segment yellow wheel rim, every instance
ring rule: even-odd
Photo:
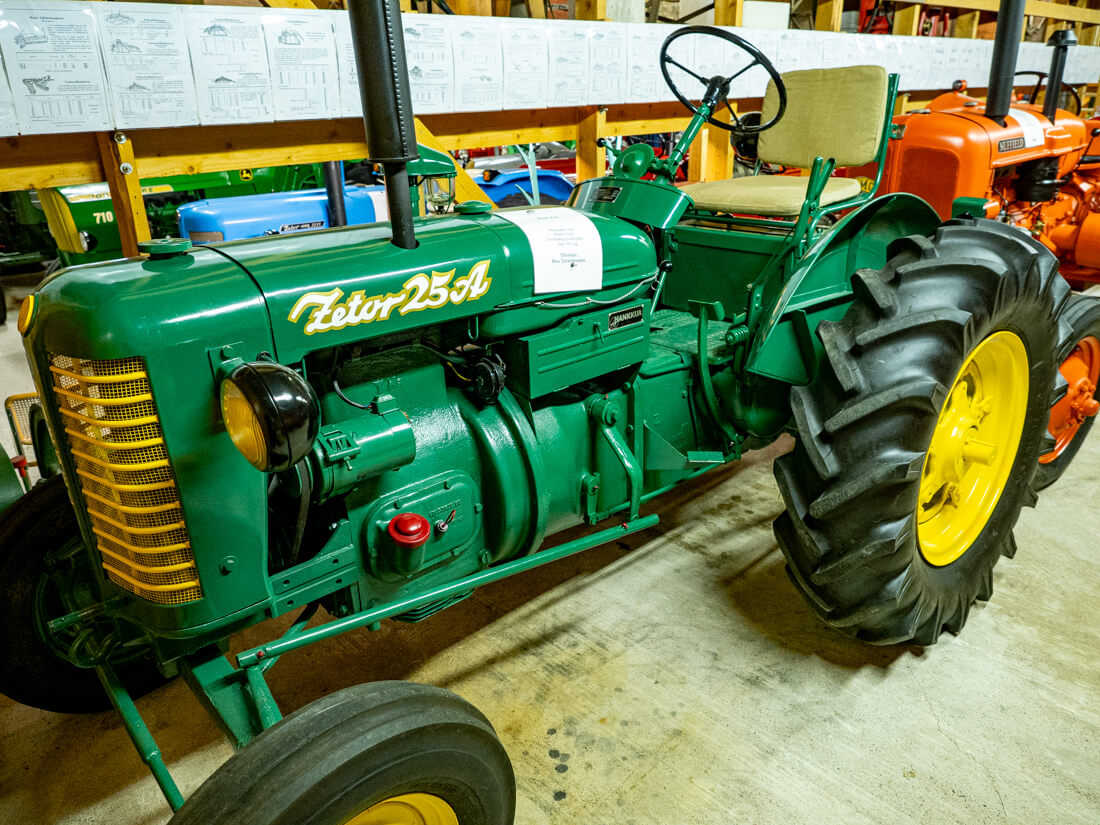
[[[971,353],[957,375],[940,413],[923,466],[916,516],[919,548],[924,559],[933,566],[945,566],[959,559],[981,534],[1008,480],[1015,459],[1027,409],[1029,385],[1027,352],[1020,338],[1010,331],[1000,331],[984,339]]]
[[[444,800],[434,795],[423,793],[413,793],[392,797],[376,804],[352,818],[344,825],[459,825],[457,816],[451,806]]]

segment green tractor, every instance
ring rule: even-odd
[[[1061,310],[1070,293],[1050,252],[1012,228],[966,218],[942,224],[925,202],[903,193],[875,199],[830,171],[883,159],[897,78],[875,67],[780,74],[757,48],[731,33],[703,27],[681,28],[664,43],[661,69],[692,118],[669,158],[640,143],[620,154],[610,175],[579,184],[566,207],[502,210],[467,201],[452,214],[413,218],[415,143],[399,10],[393,0],[349,3],[372,157],[384,167],[391,222],[193,248],[186,241],[151,242],[146,257],[57,273],[23,304],[19,324],[63,474],[21,498],[1,522],[0,691],[18,701],[65,713],[116,708],[175,812],[171,825],[511,823],[515,804],[515,776],[487,717],[447,691],[403,682],[368,684],[334,693],[283,718],[264,675],[284,655],[346,631],[426,619],[483,585],[649,528],[659,521],[646,504],[674,486],[793,432],[797,445],[774,466],[787,509],[774,526],[794,583],[827,624],[866,642],[933,644],[944,629],[959,632],[974,601],[991,596],[991,569],[1014,550],[1012,528],[1031,490],[1054,385]],[[671,181],[690,142],[725,102],[732,76],[703,77],[668,56],[674,38],[722,37],[772,77],[757,131],[762,158],[810,169],[807,177],[760,176],[678,189]],[[132,699],[178,672],[239,751],[185,803]],[[296,616],[285,634],[227,656],[229,635],[285,613]],[[550,537],[576,525],[593,526],[584,536],[555,544]],[[672,70],[701,83],[689,96],[674,85]]]

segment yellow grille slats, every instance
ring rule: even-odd
[[[53,355],[50,368],[55,399],[66,422],[65,433],[90,518],[105,574],[115,584],[151,602],[169,605],[182,604],[203,598],[202,590],[175,479],[143,359],[87,360]]]

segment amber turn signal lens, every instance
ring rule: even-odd
[[[266,443],[260,422],[249,401],[235,383],[228,379],[223,382],[221,390],[221,410],[227,431],[233,443],[250,464],[262,471],[266,470],[268,462]]]
[[[18,315],[17,328],[21,335],[25,335],[30,325],[34,313],[35,305],[35,295],[28,295],[23,301]]]

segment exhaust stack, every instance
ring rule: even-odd
[[[418,246],[414,233],[407,163],[418,158],[399,0],[348,0],[347,4],[364,114],[365,131],[371,161],[381,164],[385,173],[386,192],[394,244],[406,250]]]
[[[1061,95],[1061,90],[1069,48],[1078,44],[1075,31],[1071,29],[1064,29],[1053,32],[1047,44],[1053,51],[1050,67],[1047,79],[1043,115],[1053,122]]]
[[[988,88],[987,101],[985,115],[1003,127],[1005,124],[1004,117],[1010,112],[1011,94],[1023,28],[1025,12],[1025,0],[1001,0],[996,23],[996,32]]]

